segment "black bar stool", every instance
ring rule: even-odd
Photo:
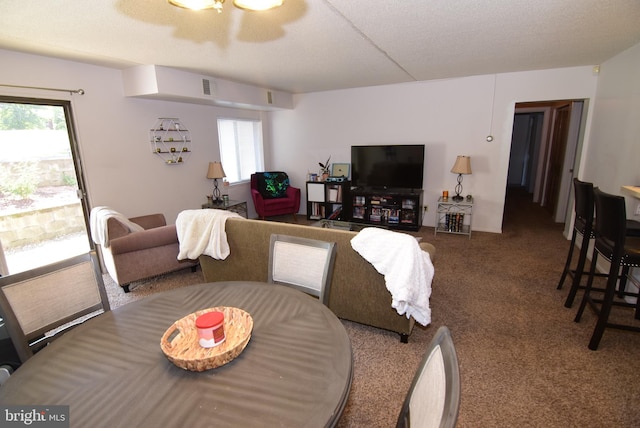
[[[581,181],[575,177],[573,180],[574,187],[575,211],[575,220],[572,235],[571,244],[562,275],[558,285],[556,289],[561,289],[567,276],[572,277],[572,282],[571,287],[564,305],[569,309],[572,305],[578,290],[585,287],[581,284],[581,280],[586,262],[588,249],[590,240],[596,238],[593,230],[594,214],[594,188],[593,183]],[[632,220],[626,220],[626,230],[627,236],[636,236],[640,237],[640,222]],[[570,267],[575,247],[576,239],[578,234],[582,236],[580,252],[575,270]],[[608,276],[605,274],[595,273],[594,276]]]
[[[596,350],[606,328],[614,328],[640,332],[640,327],[609,322],[609,317],[613,306],[635,307],[635,318],[640,320],[640,297],[635,304],[628,303],[623,300],[614,300],[616,293],[616,286],[619,280],[619,294],[625,296],[633,296],[638,297],[638,293],[625,292],[626,283],[630,267],[640,267],[640,237],[627,237],[627,225],[625,199],[621,196],[608,194],[596,188],[594,192],[595,206],[595,241],[588,281],[585,290],[580,306],[574,321],[579,323],[587,302],[594,309],[598,316],[598,320],[589,344],[589,349]],[[594,299],[591,294],[596,267],[598,255],[602,256],[610,262],[610,268],[607,278],[605,292],[602,299]]]
[[[578,289],[585,288],[581,283],[587,256],[590,241],[595,238],[594,227],[594,188],[593,183],[581,181],[574,177],[575,219],[571,243],[563,274],[558,285],[557,289],[561,289],[567,275],[572,278],[571,287],[566,300],[564,306],[568,308],[572,307]],[[578,233],[582,237],[580,250],[576,268],[572,270],[570,267],[575,247],[576,240]],[[594,273],[595,276],[606,276],[606,274]]]
[[[596,237],[593,232],[594,208],[593,184],[588,182],[584,182],[574,177],[573,181],[574,187],[574,199],[575,219],[569,251],[561,278],[556,289],[561,289],[567,276],[572,277],[572,285],[565,303],[565,307],[571,308],[580,284],[581,279],[584,269],[590,240]],[[570,267],[578,233],[582,237],[580,250],[576,268],[572,269]]]

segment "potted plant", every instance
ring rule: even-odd
[[[322,181],[326,181],[326,180],[329,176],[329,170],[330,166],[329,162],[331,157],[330,155],[329,157],[325,163],[319,163],[320,168],[321,167],[320,172],[321,178],[322,176]]]

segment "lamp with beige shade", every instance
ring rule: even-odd
[[[208,167],[207,178],[215,180],[214,181],[213,199],[216,203],[220,203],[221,199],[221,194],[219,189],[217,180],[226,177],[226,175],[224,171],[221,163],[217,161],[213,161],[215,162],[210,162]]]
[[[470,160],[470,156],[457,156],[455,163],[451,170],[452,173],[458,174],[457,180],[457,184],[455,188],[456,195],[452,197],[453,201],[459,202],[463,200],[463,197],[461,196],[462,188],[462,176],[463,174],[467,175],[472,173],[471,169]]]

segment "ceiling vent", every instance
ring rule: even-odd
[[[206,95],[211,95],[211,91],[210,80],[208,79],[202,79],[203,94]]]

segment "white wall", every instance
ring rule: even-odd
[[[267,169],[284,169],[303,190],[307,171],[317,172],[317,168],[330,154],[333,162],[349,162],[351,144],[426,143],[425,201],[430,207],[423,224],[433,226],[435,221],[434,204],[442,189],[454,190],[455,178],[449,171],[457,155],[463,154],[472,156],[473,175],[464,177],[464,193],[474,194],[477,204],[474,219],[474,230],[501,232],[503,208],[515,102],[589,98],[584,150],[578,177],[593,181],[606,191],[617,192],[622,184],[640,184],[640,172],[635,164],[639,158],[640,110],[640,44],[601,64],[599,76],[592,74],[592,66],[513,73],[305,94],[294,96],[294,110],[264,113],[185,103],[125,98],[123,94],[121,73],[116,69],[0,50],[0,84],[85,89],[85,95],[0,87],[1,95],[66,99],[72,100],[92,205],[110,205],[132,216],[156,211],[164,213],[171,223],[182,209],[200,208],[213,184],[205,178],[207,162],[219,159],[215,117],[263,117],[265,126],[265,153]],[[147,134],[159,116],[179,117],[191,130],[194,153],[184,165],[166,166],[151,151]],[[228,189],[232,198],[247,200],[252,211],[247,184]],[[491,133],[496,139],[489,144],[484,138]],[[628,200],[629,209],[635,211],[635,201]]]
[[[620,190],[623,185],[640,185],[640,77],[640,43],[608,60],[601,65],[595,104],[590,143],[585,155],[581,161],[583,165],[581,179],[592,182],[605,192],[625,196],[628,219],[640,220],[640,216],[636,216],[635,212],[640,200]],[[601,259],[598,260],[600,272],[607,272],[610,266]],[[640,268],[631,268],[636,281],[640,280]],[[638,291],[634,283],[627,281],[627,291]]]
[[[473,175],[463,177],[463,194],[473,194],[476,202],[473,221],[473,230],[493,232],[501,232],[515,102],[594,98],[597,76],[592,73],[592,67],[571,68],[501,74],[305,94],[294,96],[294,110],[270,113],[272,120],[272,151],[273,167],[288,171],[294,183],[304,184],[307,171],[317,172],[317,162],[324,162],[330,154],[334,162],[350,162],[350,145],[363,144],[425,144],[424,203],[430,207],[422,223],[427,226],[435,225],[435,203],[443,189],[452,193],[457,177],[449,172],[458,154],[471,156]],[[494,141],[486,142],[486,135],[494,135]]]
[[[218,144],[216,120],[218,116],[252,118],[259,118],[265,113],[194,104],[130,98],[124,97],[121,71],[114,69],[0,50],[0,84],[86,90],[84,95],[70,95],[64,92],[9,88],[0,86],[0,95],[71,100],[88,189],[90,206],[108,205],[130,216],[159,212],[164,213],[169,223],[173,223],[181,210],[196,209],[206,202],[206,195],[212,193],[213,183],[206,178],[208,162],[220,159]],[[159,156],[152,154],[148,133],[159,117],[179,117],[191,132],[193,153],[183,165],[165,165]],[[232,199],[246,200],[251,211],[248,183],[227,188]],[[267,128],[265,140],[269,133]]]
[[[590,144],[585,157],[582,161],[584,165],[582,179],[592,182],[606,192],[626,196],[627,217],[640,220],[635,214],[636,207],[640,201],[620,190],[623,185],[640,185],[640,43],[607,61],[601,65],[592,128]]]

